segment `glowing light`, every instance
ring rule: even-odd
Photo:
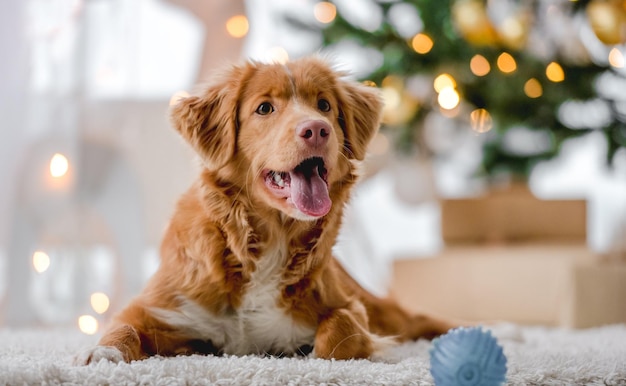
[[[456,86],[456,81],[448,74],[444,73],[437,76],[434,81],[434,89],[439,93],[446,88],[450,88],[454,89]]]
[[[421,54],[425,54],[429,52],[432,48],[434,44],[433,40],[427,35],[422,33],[417,33],[411,41],[411,46],[417,53]]]
[[[186,98],[190,96],[189,92],[182,90],[184,91],[178,91],[172,95],[169,102],[169,106],[173,106],[177,104],[181,100]]]
[[[237,38],[241,38],[245,36],[249,30],[249,26],[248,19],[243,15],[236,15],[227,20],[226,25],[227,32],[233,37]]]
[[[477,109],[473,111],[470,115],[470,121],[472,130],[478,133],[484,133],[492,129],[493,123],[492,119],[490,115],[487,110],[480,108],[482,109]]]
[[[377,87],[376,83],[374,81],[370,80],[365,80],[361,83],[364,85],[370,87]]]
[[[55,153],[52,158],[49,165],[50,173],[54,178],[59,178],[65,176],[68,171],[69,167],[69,163],[67,158],[63,155],[59,153]]]
[[[625,65],[625,60],[624,56],[621,51],[617,48],[613,48],[610,52],[608,58],[610,65],[616,68],[623,68]]]
[[[525,83],[524,87],[524,91],[526,95],[530,98],[537,98],[541,96],[543,92],[542,87],[539,81],[535,78],[531,78]]]
[[[268,50],[267,53],[268,58],[269,57],[270,61],[276,63],[284,64],[289,61],[289,56],[287,52],[284,48],[280,47],[276,46],[278,47],[273,47]]]
[[[103,314],[108,310],[110,303],[108,296],[105,294],[100,292],[96,292],[91,295],[90,299],[90,303],[94,311],[99,314]]]
[[[506,73],[511,73],[515,71],[517,67],[517,65],[515,59],[509,54],[505,52],[504,52],[498,56],[497,61],[497,65],[501,72]]]
[[[41,273],[45,272],[49,267],[50,265],[50,259],[48,255],[44,252],[40,251],[36,251],[33,255],[32,259],[33,265],[34,268],[36,272]]]
[[[490,65],[486,58],[481,55],[477,54],[478,55],[474,55],[470,61],[470,69],[474,75],[479,76],[484,76],[488,74],[491,70]]]
[[[98,330],[98,321],[93,316],[89,315],[83,315],[78,318],[78,324],[80,331],[88,335],[94,335]]]
[[[553,82],[560,82],[564,80],[565,76],[564,72],[562,68],[559,64],[555,62],[551,62],[546,68],[546,75],[549,80]]]
[[[441,90],[438,96],[438,103],[443,109],[450,110],[454,109],[458,105],[460,101],[460,97],[457,91],[452,87],[446,87]]]
[[[381,90],[381,94],[384,104],[384,109],[389,110],[396,109],[400,105],[401,99],[400,93],[395,88],[391,87],[383,87]]]
[[[327,24],[331,22],[335,19],[336,15],[336,9],[335,5],[329,2],[324,1],[317,3],[314,7],[314,16],[318,21],[322,23]]]

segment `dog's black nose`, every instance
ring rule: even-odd
[[[329,124],[321,120],[307,120],[297,125],[296,129],[296,133],[308,146],[315,147],[319,147],[325,145],[328,141],[331,130]]]

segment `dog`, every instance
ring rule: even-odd
[[[367,358],[394,342],[435,337],[454,327],[450,322],[425,315],[412,315],[390,299],[379,298],[365,291],[331,255],[351,190],[358,179],[358,164],[365,158],[368,144],[380,126],[382,104],[377,89],[347,79],[321,58],[309,57],[282,64],[246,63],[229,67],[213,80],[202,93],[181,100],[171,108],[171,122],[183,139],[191,145],[202,161],[202,170],[197,180],[180,200],[163,238],[160,266],[141,294],[115,317],[97,345],[82,354],[78,362],[86,364],[104,359],[114,362],[140,360],[154,355],[211,354],[313,355],[318,358],[338,359]]]

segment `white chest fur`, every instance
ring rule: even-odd
[[[189,299],[181,297],[182,304],[177,310],[151,309],[155,316],[164,322],[176,327],[189,334],[195,339],[211,340],[216,347],[221,347],[226,354],[243,355],[253,353],[294,353],[301,345],[313,345],[315,330],[294,321],[277,303],[279,298],[279,283],[286,258],[285,247],[273,248],[271,253],[261,256],[243,296],[241,306],[234,312],[224,315],[216,315]]]

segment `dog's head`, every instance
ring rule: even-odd
[[[246,194],[296,219],[311,220],[324,216],[330,211],[334,189],[341,189],[341,182],[351,170],[350,162],[364,159],[367,146],[379,126],[382,105],[376,90],[344,79],[320,59],[308,58],[284,64],[269,64],[249,63],[231,68],[219,77],[199,96],[189,97],[178,102],[172,109],[171,115],[174,126],[202,157],[206,168],[217,173],[229,182],[244,189]]]

